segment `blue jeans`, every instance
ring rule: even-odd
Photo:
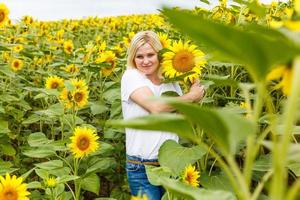
[[[157,186],[151,185],[149,181],[148,180],[144,164],[136,164],[128,162],[126,162],[126,170],[130,189],[133,196],[142,195],[146,195],[148,199],[149,200],[161,200],[162,197],[164,193],[164,190],[162,186]],[[131,156],[127,155],[127,160],[130,160],[144,162],[156,162],[159,160],[155,159],[142,159],[138,157],[134,156]]]

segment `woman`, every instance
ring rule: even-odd
[[[157,35],[151,31],[143,31],[138,33],[134,36],[128,49],[127,62],[127,68],[122,77],[121,84],[122,109],[124,119],[128,119],[148,115],[151,113],[170,112],[174,109],[165,103],[148,100],[154,96],[158,96],[167,91],[172,91],[176,92],[181,96],[175,97],[180,101],[193,102],[200,101],[203,97],[204,93],[204,89],[197,81],[192,85],[189,92],[183,95],[178,83],[162,83],[162,79],[160,75],[160,63],[158,57],[158,52],[163,48]],[[158,160],[158,151],[160,147],[165,141],[170,139],[178,142],[178,136],[174,134],[160,131],[149,131],[130,129],[126,129],[126,149],[127,159],[126,168],[131,194],[135,196],[146,194],[149,200],[160,200],[164,192],[163,187],[151,185],[147,178],[144,165],[150,165],[159,166]]]

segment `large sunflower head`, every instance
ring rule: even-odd
[[[74,46],[72,40],[67,40],[69,41],[65,41],[63,44],[64,48],[64,52],[68,54],[71,54],[73,52]]]
[[[185,168],[182,178],[183,182],[194,187],[198,187],[199,186],[199,182],[198,179],[200,176],[200,172],[195,169],[195,166],[193,166],[190,164]]]
[[[9,20],[8,16],[9,12],[9,10],[5,4],[4,3],[0,3],[0,27],[4,26],[8,21]]]
[[[7,175],[4,177],[0,176],[0,199],[3,200],[29,200],[29,198],[27,196],[31,194],[26,190],[26,184],[22,183],[23,179],[21,177],[17,178],[15,175],[11,177],[9,174],[5,174]]]
[[[76,89],[72,94],[73,100],[76,106],[80,108],[85,106],[88,102],[88,97],[89,95],[88,90],[82,89]]]
[[[100,138],[93,132],[95,132],[93,129],[85,127],[76,127],[74,133],[74,134],[71,138],[70,136],[71,142],[71,143],[69,146],[71,150],[71,151],[75,158],[81,158],[90,154],[91,153],[95,152],[99,147],[99,143],[96,141]]]
[[[13,59],[10,66],[12,70],[16,72],[22,69],[24,64],[23,65],[23,61],[19,59]]]
[[[61,78],[57,76],[51,76],[46,79],[45,87],[48,89],[55,89],[60,88],[64,86],[64,79]]]
[[[180,76],[187,73],[192,73],[189,75],[185,76],[184,81],[188,81],[194,82],[195,79],[199,79],[199,75],[201,75],[201,70],[206,63],[205,55],[202,51],[197,49],[197,46],[193,45],[190,45],[188,42],[184,43],[181,40],[177,42],[174,42],[172,46],[170,47],[170,51],[166,52],[163,55],[162,70],[163,75],[168,78],[172,78]]]

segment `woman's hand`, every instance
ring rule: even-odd
[[[201,100],[204,96],[205,92],[204,86],[201,85],[199,81],[200,80],[196,80],[192,85],[189,92],[188,93],[188,94],[193,102],[197,102]]]

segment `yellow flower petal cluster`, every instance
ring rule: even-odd
[[[189,75],[185,76],[184,81],[186,82],[188,81],[193,82],[197,79],[198,79],[201,74],[201,70],[204,66],[206,63],[205,54],[200,50],[198,50],[196,45],[190,45],[188,42],[184,43],[180,40],[178,42],[174,42],[172,46],[170,47],[170,51],[166,52],[161,56],[163,56],[162,67],[162,73],[165,77],[170,78],[178,77],[179,76],[187,73],[189,72],[193,72]]]
[[[284,95],[289,96],[291,91],[291,85],[292,81],[293,71],[291,66],[281,65],[273,69],[267,76],[267,80],[271,81],[272,80],[279,80],[278,84],[276,84],[275,89],[281,89]]]
[[[114,52],[110,51],[107,51],[103,52],[99,58],[97,58],[95,62],[98,63],[107,63],[110,65],[101,68],[101,71],[104,76],[108,76],[112,73],[116,66],[116,62],[117,58]]]
[[[0,3],[0,27],[2,27],[7,23],[9,19],[8,17],[9,13],[9,9],[7,7],[4,3]]]
[[[60,88],[64,86],[64,79],[61,78],[57,76],[51,76],[46,79],[45,87],[48,89],[55,89]]]
[[[71,142],[71,144],[69,144],[70,149],[75,158],[81,158],[90,154],[94,152],[99,148],[99,143],[96,141],[100,138],[95,134],[95,132],[93,129],[85,127],[76,127],[74,133],[74,134],[71,138],[70,136]]]
[[[15,46],[13,49],[13,51],[19,53],[17,52],[21,52],[24,48],[23,45],[20,44],[20,45]]]
[[[47,187],[55,187],[57,184],[57,180],[55,178],[51,177],[47,179],[46,182]]]
[[[89,94],[88,88],[84,80],[71,79],[70,82],[73,88],[72,90],[68,90],[67,88],[64,88],[60,94],[60,98],[63,102],[65,106],[67,109],[76,108],[81,108],[85,106],[88,102]]]
[[[161,33],[159,33],[157,34],[161,43],[164,49],[165,48],[169,48],[170,44],[171,44],[171,40],[169,39],[167,34]]]
[[[23,68],[24,64],[22,60],[18,59],[13,59],[11,62],[10,66],[12,70],[16,72],[19,71]]]
[[[148,200],[147,196],[145,193],[144,195],[133,196],[132,195],[131,200]]]
[[[62,67],[62,69],[71,74],[74,74],[79,72],[79,67],[74,64],[70,64],[65,67]]]
[[[15,175],[11,176],[8,174],[7,173],[5,177],[0,176],[0,199],[3,200],[29,200],[30,191],[29,193],[26,188],[27,186],[27,184],[21,182],[24,180],[20,177],[18,179]]]
[[[182,178],[183,182],[194,187],[198,187],[199,186],[199,182],[198,179],[200,176],[200,172],[195,169],[195,166],[193,166],[190,164],[185,168]]]
[[[63,43],[64,51],[66,54],[71,54],[72,53],[74,49],[74,45],[72,41],[73,40],[68,40]]]

